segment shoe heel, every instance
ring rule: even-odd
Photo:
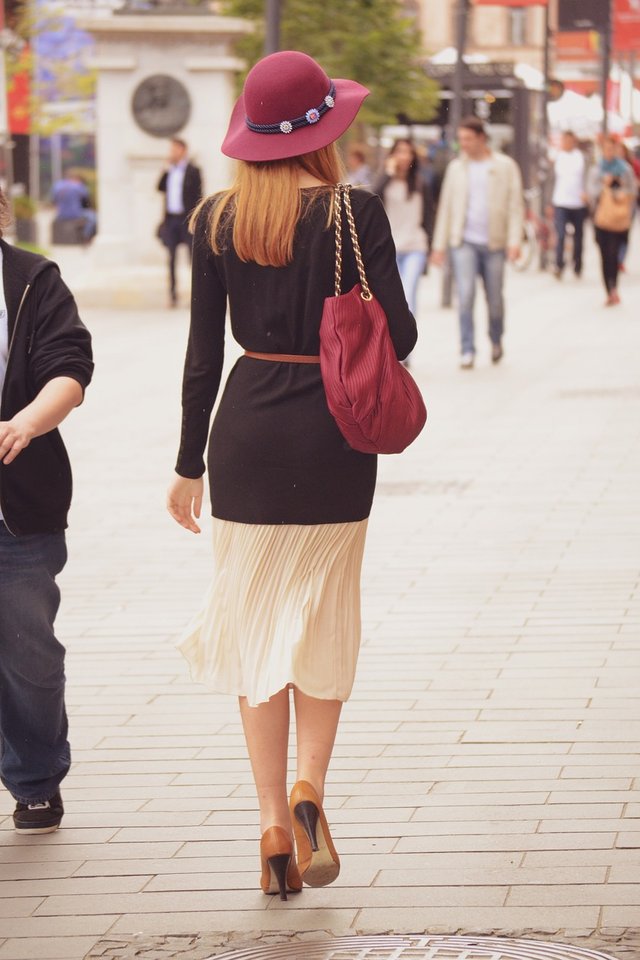
[[[318,851],[317,834],[316,835],[319,812],[317,806],[311,801],[302,801],[294,807],[294,815],[305,831],[313,852]]]
[[[291,854],[277,854],[268,858],[267,862],[271,872],[272,881],[274,878],[278,887],[280,898],[283,902],[287,900],[287,875],[291,859]]]

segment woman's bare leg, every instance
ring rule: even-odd
[[[297,780],[306,780],[314,787],[321,801],[324,796],[325,779],[333,748],[343,701],[333,700],[324,700],[307,696],[294,686],[294,699],[296,719],[297,757]]]
[[[261,834],[269,827],[276,825],[284,828],[290,835],[291,827],[287,793],[287,766],[290,710],[289,705],[289,689],[285,688],[257,707],[250,707],[245,697],[239,698],[241,716],[259,802],[260,812]]]

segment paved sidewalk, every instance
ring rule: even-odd
[[[504,363],[492,368],[483,333],[476,370],[458,371],[455,316],[439,309],[435,275],[422,288],[421,340],[413,364],[429,403],[430,421],[422,438],[406,456],[383,459],[364,572],[364,642],[355,693],[345,710],[330,778],[327,806],[344,867],[337,884],[279,902],[259,892],[255,801],[235,702],[195,687],[172,644],[204,594],[209,574],[209,524],[199,539],[177,528],[164,513],[164,493],[174,460],[179,420],[178,392],[187,321],[185,312],[87,313],[95,338],[98,373],[83,408],[73,415],[65,431],[76,467],[76,494],[59,632],[67,647],[74,766],[63,787],[67,813],[61,831],[46,838],[16,838],[10,827],[11,798],[0,793],[0,960],[80,960],[85,957],[146,955],[202,957],[219,951],[232,931],[239,943],[268,932],[547,932],[561,939],[597,936],[599,943],[635,944],[640,959],[640,506],[638,494],[640,459],[640,260],[635,246],[620,308],[605,310],[591,250],[592,278],[562,282],[534,273],[509,277],[509,328]]]

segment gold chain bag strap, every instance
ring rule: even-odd
[[[342,254],[342,199],[344,202],[344,208],[346,214],[362,291],[361,295],[363,300],[369,301],[373,298],[367,280],[354,218],[352,210],[349,185],[338,184],[334,191],[334,211],[336,246],[336,259],[334,296],[338,297],[341,293],[343,255]]]
[[[320,331],[320,365],[328,406],[342,434],[352,448],[363,453],[399,453],[415,440],[426,422],[427,412],[418,387],[406,368],[398,361],[391,339],[386,315],[368,284],[351,204],[350,185],[338,183],[333,194],[336,252],[334,296],[325,299]],[[344,205],[360,282],[347,293],[341,293],[343,265],[343,234],[342,215]]]

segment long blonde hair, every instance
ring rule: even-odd
[[[280,160],[252,162],[239,161],[233,186],[218,197],[212,212],[209,225],[209,242],[214,253],[220,254],[231,229],[232,244],[238,257],[245,262],[254,262],[262,266],[284,266],[292,260],[296,226],[314,200],[305,203],[299,186],[299,175],[301,170],[311,175],[331,188],[344,177],[344,168],[335,143],[297,157]],[[207,198],[194,212],[190,222],[192,230],[204,204],[209,203]],[[332,216],[332,204],[329,204],[329,223]],[[324,192],[318,189],[313,199]]]

